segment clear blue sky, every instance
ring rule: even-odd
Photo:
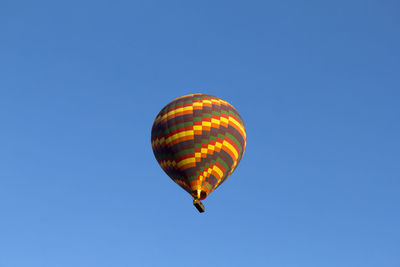
[[[0,267],[223,266],[326,267],[399,267],[400,262],[400,3],[394,0],[348,1],[20,1],[2,0],[0,4]],[[200,215],[192,205],[190,196],[170,180],[157,164],[151,150],[150,133],[153,120],[162,107],[176,97],[197,92],[212,94],[231,102],[241,114],[247,127],[248,141],[244,158],[234,174],[204,202],[207,212]]]

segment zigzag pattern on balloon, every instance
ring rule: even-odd
[[[151,142],[154,154],[160,166],[175,182],[196,198],[203,199],[227,179],[234,170],[242,158],[246,145],[246,132],[243,121],[234,107],[227,102],[214,96],[202,94],[192,94],[175,99],[163,108],[157,116],[153,125],[151,137]]]

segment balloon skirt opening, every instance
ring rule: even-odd
[[[205,191],[201,190],[194,190],[191,192],[191,196],[192,195],[194,199],[204,200],[207,197],[207,193]]]
[[[194,199],[193,202],[193,204],[201,214],[202,213],[205,211],[205,208],[201,201],[198,199]]]

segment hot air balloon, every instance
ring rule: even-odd
[[[227,102],[217,97],[204,94],[189,94],[176,99],[165,106],[158,114],[153,125],[151,135],[151,143],[154,154],[159,164],[169,177],[193,197],[193,203],[200,213],[205,211],[204,207],[201,201],[205,199],[208,195],[225,181],[233,172],[242,158],[246,145],[246,132],[242,118],[233,106]]]

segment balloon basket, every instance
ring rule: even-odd
[[[193,202],[193,204],[201,214],[202,213],[205,211],[205,208],[201,201],[198,199],[194,199]]]

